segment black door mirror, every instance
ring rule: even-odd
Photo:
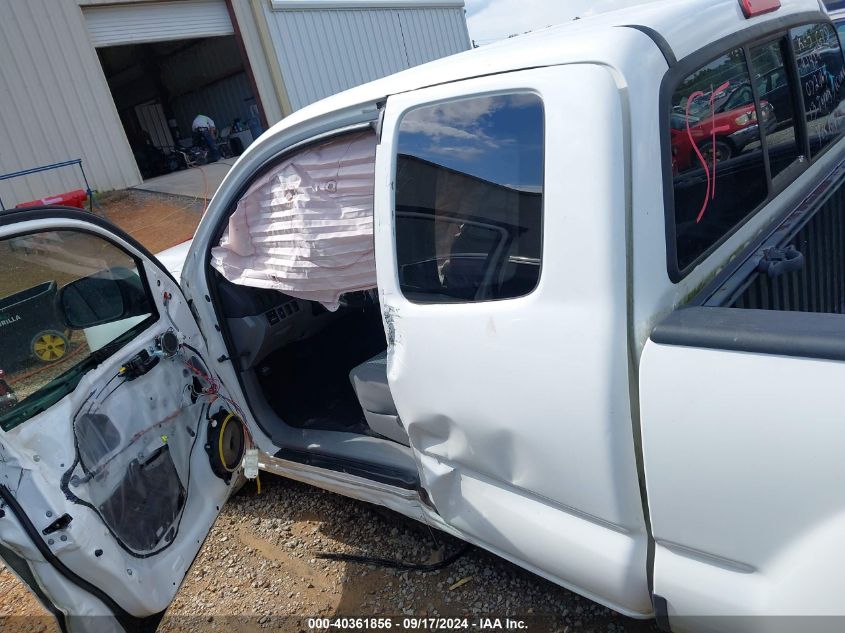
[[[68,328],[81,329],[152,313],[141,279],[136,272],[122,267],[116,267],[71,282],[59,290],[56,299],[56,311],[59,318]]]

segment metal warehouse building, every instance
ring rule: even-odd
[[[219,128],[236,120],[254,135],[295,110],[330,94],[470,47],[463,0],[0,0],[0,175],[45,164],[81,158],[93,190],[111,190],[139,185],[151,167],[145,162],[144,147],[176,145],[190,133],[191,119],[200,113],[213,117]],[[0,196],[7,205],[81,187],[78,171],[63,169],[0,182]]]

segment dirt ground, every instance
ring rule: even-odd
[[[309,631],[308,617],[355,616],[465,616],[469,618],[513,616],[526,619],[528,630],[538,633],[588,631],[645,633],[657,631],[652,621],[633,621],[557,586],[499,558],[473,548],[449,567],[430,573],[389,569],[356,563],[328,561],[317,557],[319,551],[356,553],[413,562],[430,562],[438,549],[451,553],[463,545],[416,522],[384,510],[310,487],[264,474],[261,496],[250,482],[225,506],[160,627],[160,631]],[[190,238],[204,210],[205,200],[125,190],[101,196],[99,212],[138,239],[154,253]],[[6,568],[0,565],[0,630],[31,633],[59,631],[43,609]]]
[[[94,210],[117,225],[154,253],[191,239],[206,207],[206,201],[201,198],[192,198],[134,190],[124,190],[102,194],[97,200],[100,208]]]

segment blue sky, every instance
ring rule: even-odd
[[[583,17],[590,14],[603,12],[655,0],[466,0],[466,6],[470,36],[480,45],[506,37],[511,34],[534,30],[568,21],[577,16]]]

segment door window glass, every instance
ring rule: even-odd
[[[132,257],[109,241],[92,234],[75,231],[48,231],[0,240],[0,415],[0,426],[7,430],[30,415],[45,408],[72,390],[85,372],[103,361],[104,356],[123,344],[134,327],[153,317],[156,311],[138,272],[138,265]]]
[[[674,222],[677,269],[683,271],[751,214],[767,196],[767,179],[762,152],[758,116],[743,49],[737,49],[700,68],[686,77],[673,94],[669,116],[674,196]],[[776,123],[772,110],[768,108],[761,111],[762,122],[767,129]]]
[[[399,130],[396,184],[396,235],[400,288],[407,298],[421,302],[462,302],[514,298],[530,293],[537,285],[540,273],[542,234],[544,123],[543,104],[538,96],[526,93],[469,98],[417,108],[403,116]]]
[[[810,144],[811,156],[815,156],[840,134],[845,123],[845,104],[842,103],[845,98],[845,65],[838,37],[830,24],[811,24],[794,29],[790,32],[799,73]]]
[[[792,83],[789,79],[784,62],[787,39],[781,38],[750,49],[751,63],[757,85],[761,108],[767,123],[765,128],[772,179],[796,160],[802,153],[796,128]]]

